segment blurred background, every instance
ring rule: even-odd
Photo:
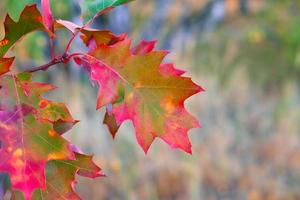
[[[54,67],[48,72],[38,72],[34,79],[55,84],[60,87],[50,94],[48,98],[66,103],[75,118],[81,120],[66,137],[87,153],[94,154],[94,159],[103,169],[107,177],[93,180],[78,177],[77,191],[83,199],[94,200],[116,200],[120,199],[147,200],[157,199],[162,200],[236,200],[300,200],[300,53],[300,1],[296,0],[137,0],[126,6],[122,6],[98,18],[92,26],[99,28],[109,29],[117,34],[125,32],[137,43],[141,39],[158,39],[159,48],[171,50],[167,60],[175,62],[178,67],[188,71],[186,75],[205,88],[206,92],[192,97],[186,103],[187,109],[200,119],[202,129],[194,129],[189,132],[193,147],[193,156],[189,155],[177,150],[173,150],[160,140],[156,140],[146,156],[137,144],[131,123],[125,123],[121,128],[115,140],[111,138],[106,127],[102,125],[104,112],[95,110],[97,90],[82,71],[72,63],[68,66]],[[27,36],[11,53],[17,56],[15,71],[46,63],[50,59],[47,38],[44,33],[34,33]],[[56,17],[81,23],[79,0],[52,0],[52,7]],[[2,22],[7,11],[16,20],[25,4],[35,0],[0,0],[0,15]],[[59,31],[58,35],[61,39],[55,42],[56,52],[62,52],[70,36],[68,32]],[[78,48],[76,41],[72,48]],[[1,39],[3,35],[3,27],[1,27]]]

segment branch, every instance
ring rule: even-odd
[[[59,56],[53,59],[48,63],[37,67],[34,67],[30,69],[23,71],[26,72],[32,73],[34,72],[41,71],[45,71],[49,69],[51,67],[57,64],[64,63],[65,63],[69,62],[71,58],[77,56],[84,55],[86,54],[79,52],[75,52],[77,53],[65,54],[61,56]]]
[[[28,70],[25,70],[25,72],[34,73],[32,72],[41,71],[45,71],[49,69],[47,68],[51,68],[50,67],[60,63],[63,63],[65,59],[61,56],[60,57],[52,59],[53,60],[48,63],[37,67],[34,67]]]

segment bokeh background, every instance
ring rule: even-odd
[[[191,76],[193,80],[205,88],[206,92],[192,97],[186,102],[186,106],[201,122],[203,128],[190,131],[190,136],[193,146],[193,155],[189,155],[177,150],[172,150],[160,140],[156,140],[146,156],[136,142],[132,123],[125,123],[121,128],[115,140],[111,138],[106,127],[102,125],[103,110],[95,111],[97,88],[92,86],[85,74],[73,64],[51,68],[48,72],[40,72],[34,76],[36,80],[55,84],[60,87],[48,96],[52,100],[66,102],[74,117],[81,121],[66,137],[87,153],[94,154],[94,159],[103,169],[107,177],[93,180],[78,177],[77,191],[83,199],[94,200],[116,200],[121,199],[146,200],[150,199],[173,200],[217,200],[221,199],[244,200],[300,200],[300,46],[300,1],[296,0],[137,0],[126,6],[122,6],[97,19],[93,25],[98,28],[108,28],[117,34],[125,32],[137,42],[141,39],[158,39],[158,47],[172,51],[166,60],[175,62],[177,66],[188,71],[187,76]],[[12,52],[17,58],[14,70],[16,71],[45,63],[50,59],[47,38],[44,33],[34,33],[27,36]],[[52,0],[52,7],[56,17],[81,23],[79,0]],[[2,22],[7,11],[16,20],[25,4],[35,0],[0,0],[0,17]],[[56,52],[62,52],[68,40],[69,33],[61,31],[57,33],[61,39],[55,42]],[[77,47],[76,40],[72,50]],[[1,36],[3,36],[3,27],[1,27]]]

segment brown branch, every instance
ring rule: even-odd
[[[62,57],[58,58],[54,58],[53,60],[46,64],[36,67],[30,68],[32,69],[25,70],[25,72],[34,73],[32,72],[41,71],[45,71],[52,66],[63,62],[63,61]]]
[[[78,53],[66,54],[65,54],[61,56],[59,56],[53,59],[48,63],[37,67],[34,67],[30,69],[23,71],[26,72],[31,73],[39,71],[45,71],[49,69],[51,67],[57,64],[64,63],[65,63],[69,62],[71,58],[76,56],[85,55],[84,53],[76,52]]]

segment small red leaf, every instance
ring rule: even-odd
[[[14,58],[0,58],[0,76],[8,72],[9,71],[12,64],[14,60]]]
[[[118,36],[114,35],[111,31],[103,30],[99,30],[87,28],[83,28],[69,21],[63,20],[56,20],[55,27],[56,29],[64,27],[70,31],[74,34],[78,31],[82,34],[81,35],[80,37],[85,44],[89,49],[93,49],[102,44],[109,44],[111,45],[116,43],[117,42],[124,40],[126,36],[126,34],[122,34]]]
[[[42,13],[43,21],[45,25],[48,29],[49,31],[53,33],[54,29],[54,20],[52,14],[49,0],[41,0],[42,8]]]
[[[104,117],[103,123],[107,125],[108,128],[110,133],[111,133],[112,137],[115,138],[117,132],[120,126],[118,125],[117,124],[116,120],[113,114],[108,112],[107,110]]]

